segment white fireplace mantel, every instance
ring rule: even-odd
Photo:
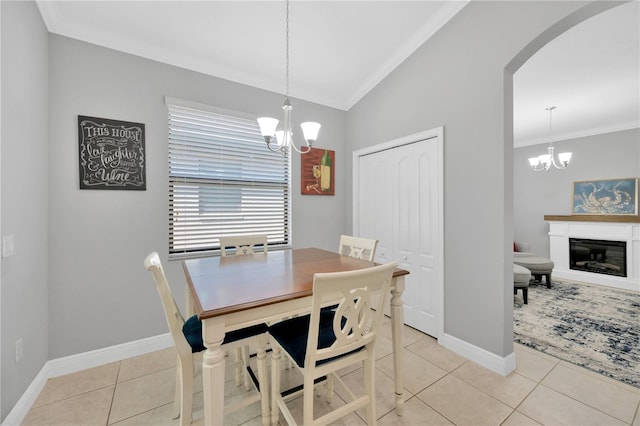
[[[559,278],[564,278],[596,284],[631,290],[640,291],[640,216],[545,216],[545,220],[550,224],[549,234],[550,242],[550,256],[554,264],[553,275]],[[569,269],[569,238],[580,238],[626,242],[627,268],[627,277],[620,277]]]

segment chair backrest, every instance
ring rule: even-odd
[[[162,303],[167,323],[179,356],[191,356],[192,350],[182,331],[182,327],[185,321],[178,307],[172,294],[158,254],[157,252],[152,252],[145,259],[144,264],[147,270],[151,272]]]
[[[268,253],[268,245],[267,240],[268,236],[265,234],[253,234],[255,235],[232,236],[219,237],[220,243],[221,256],[227,256],[228,252],[227,251],[228,248],[236,248],[235,254],[240,255],[255,254],[255,245],[261,245],[264,253]]]
[[[375,253],[378,241],[378,240],[362,238],[353,236],[341,235],[339,245],[338,253],[344,255],[351,257],[370,261],[374,261]]]
[[[393,273],[398,263],[392,262],[386,264],[359,270],[342,272],[318,273],[314,274],[312,307],[305,363],[304,368],[315,366],[316,362],[342,355],[369,345],[372,351],[376,335],[381,324],[385,304],[388,299],[389,289]],[[318,349],[318,340],[321,316],[327,313],[321,313],[321,307],[335,303],[336,300],[340,300],[333,319],[333,332],[336,338],[335,342],[328,348]],[[379,295],[376,306],[372,306],[376,299],[371,297],[374,293]]]

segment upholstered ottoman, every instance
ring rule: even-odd
[[[526,268],[516,264],[513,265],[513,270],[514,294],[517,294],[517,290],[521,288],[524,304],[528,304],[528,288],[531,277],[531,272]]]
[[[531,274],[537,281],[542,282],[542,276],[544,275],[546,279],[546,284],[547,288],[550,288],[551,282],[551,275],[554,265],[552,260],[540,257],[532,256],[530,257],[515,257],[513,260],[514,264],[522,266],[528,269],[531,273]]]

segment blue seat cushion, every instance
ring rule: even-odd
[[[321,313],[323,314],[327,314],[332,313],[338,308],[338,304],[333,304],[335,305],[328,306],[321,308]]]
[[[306,353],[310,321],[310,315],[305,315],[286,320],[275,324],[269,327],[269,332],[272,338],[275,339],[290,356],[299,367],[303,367]],[[321,313],[318,340],[318,349],[323,349],[329,347],[334,343],[336,339],[333,328],[334,311],[325,310]],[[325,363],[360,350],[363,348],[360,348],[346,354],[336,357],[318,361],[317,365]],[[342,325],[344,326],[346,319],[342,317]]]
[[[196,353],[205,350],[206,348],[203,343],[202,332],[202,321],[195,315],[186,320],[181,330],[192,349],[192,353]],[[263,323],[226,333],[223,342],[225,344],[233,342],[264,333],[268,331],[268,326]]]

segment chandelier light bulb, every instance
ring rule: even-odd
[[[257,119],[261,132],[262,136],[269,139],[273,137],[278,124],[279,120],[274,118],[268,117],[261,117]]]
[[[572,157],[572,153],[570,152],[565,152],[563,153],[559,153],[558,156],[560,163],[566,167],[570,161]]]
[[[316,141],[321,125],[316,122],[302,122],[301,126],[303,133],[304,138],[310,146]]]

